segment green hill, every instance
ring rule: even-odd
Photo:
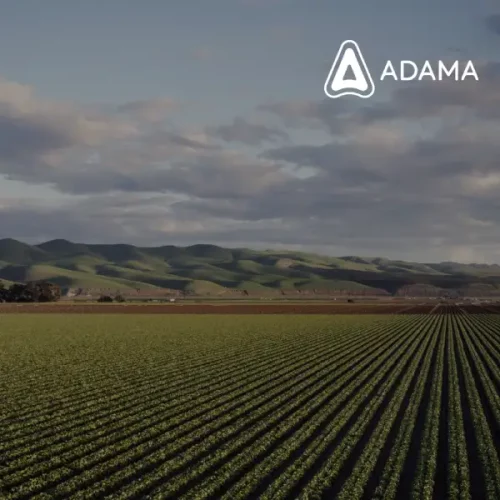
[[[421,263],[390,260],[385,258],[352,256],[334,257],[301,252],[277,250],[257,250],[242,248],[225,248],[214,245],[200,244],[183,247],[168,245],[152,248],[121,244],[81,244],[59,239],[32,246],[12,239],[1,239],[0,244],[0,280],[7,282],[50,280],[66,288],[122,289],[173,289],[200,295],[206,294],[217,295],[237,290],[255,294],[289,290],[321,292],[341,290],[361,294],[411,293],[429,288],[461,290],[465,293],[490,294],[500,293],[500,265],[464,264],[451,262],[435,263]]]
[[[11,264],[29,264],[42,261],[50,256],[41,247],[33,246],[8,238],[8,239],[0,239],[0,261]]]

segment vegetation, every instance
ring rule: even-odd
[[[30,282],[26,284],[15,283],[6,288],[4,284],[0,282],[0,302],[54,302],[59,300],[61,296],[61,290],[59,286],[48,282]]]
[[[468,314],[458,308],[444,310],[447,314],[371,316],[225,316],[3,315],[0,336],[0,423],[0,497],[8,500],[36,498],[175,498],[266,499],[315,498],[365,499],[500,498],[500,465],[496,439],[500,431],[500,315]]]
[[[30,245],[11,239],[2,239],[0,243],[0,279],[21,282],[46,280],[65,288],[121,290],[149,289],[153,291],[163,288],[180,290],[187,294],[212,295],[223,294],[229,289],[255,294],[278,293],[280,289],[297,290],[306,293],[333,290],[359,294],[406,294],[416,296],[442,295],[443,290],[454,290],[470,296],[483,296],[500,295],[500,265],[468,265],[452,263],[426,264],[351,256],[330,257],[300,252],[222,248],[214,245],[199,244],[186,247],[168,246],[145,248],[122,244],[110,245],[77,244],[64,240],[54,240],[38,245]]]
[[[97,301],[101,303],[109,303],[113,302],[113,298],[111,296],[107,295],[101,295],[98,299]]]

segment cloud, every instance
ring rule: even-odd
[[[341,133],[344,129],[345,123],[342,119],[353,113],[353,107],[347,101],[324,99],[321,101],[285,101],[263,104],[257,107],[257,110],[266,113],[279,117],[285,126],[292,128],[300,128],[321,129],[325,128],[332,133]]]
[[[61,164],[63,152],[75,147],[95,147],[107,142],[134,137],[139,133],[131,122],[90,110],[77,109],[69,104],[44,100],[36,97],[31,87],[0,79],[0,172],[16,177],[34,177]]]
[[[320,127],[331,134],[330,140],[322,144],[297,144],[266,150],[264,157],[289,163],[295,168],[305,167],[314,169],[318,175],[301,182],[290,197],[293,202],[288,204],[277,194],[273,192],[272,208],[261,199],[244,207],[244,211],[260,218],[272,213],[286,217],[286,213],[306,219],[308,215],[324,227],[325,233],[333,235],[330,240],[372,249],[370,255],[378,246],[384,247],[381,237],[386,237],[386,252],[398,247],[403,255],[412,254],[411,245],[417,245],[415,254],[420,256],[427,251],[444,259],[459,255],[472,255],[478,260],[499,260],[500,255],[493,245],[500,240],[492,234],[492,229],[500,224],[500,206],[497,202],[500,176],[498,135],[500,131],[498,111],[499,87],[499,66],[494,63],[479,65],[481,82],[445,82],[402,86],[396,90],[387,102],[375,102],[351,107],[331,105],[327,102],[279,103],[261,106],[260,110],[273,113],[287,123],[314,130]],[[312,231],[315,222],[307,221],[307,228]]]
[[[282,165],[274,161],[249,157],[236,151],[213,149],[179,137],[173,137],[171,143],[153,144],[146,145],[141,142],[133,147],[99,153],[100,163],[89,163],[87,157],[73,164],[69,159],[64,168],[44,168],[19,170],[14,174],[8,174],[8,178],[32,183],[49,184],[63,193],[83,194],[104,193],[113,191],[161,193],[170,192],[192,196],[232,198],[265,189],[269,186],[286,181],[290,175],[282,171]]]
[[[160,122],[166,118],[171,112],[178,109],[178,103],[171,99],[167,98],[157,98],[159,99],[140,100],[129,102],[118,106],[117,111],[125,114],[136,120],[154,123]]]
[[[265,142],[272,142],[280,140],[287,140],[289,137],[287,133],[281,130],[261,124],[254,124],[249,122],[243,118],[237,116],[230,125],[223,125],[216,127],[208,127],[207,132],[213,136],[227,142],[237,142],[252,146],[258,146]]]
[[[342,254],[380,255],[421,260],[446,260],[455,256],[500,261],[500,240],[495,229],[500,223],[500,176],[498,136],[500,132],[499,99],[499,64],[480,64],[480,82],[432,82],[398,86],[386,101],[361,102],[324,100],[266,103],[258,107],[258,122],[239,116],[226,125],[166,126],[161,119],[173,111],[169,100],[133,101],[111,111],[83,108],[39,98],[30,87],[3,80],[0,85],[0,173],[9,178],[47,187],[70,196],[48,206],[40,201],[1,199],[0,226],[4,236],[39,240],[61,237],[83,241],[119,241],[146,244],[209,242],[237,246],[284,246]]]
[[[202,130],[165,130],[159,122],[161,116],[172,108],[172,101],[168,99],[129,102],[118,107],[117,113],[106,113],[43,100],[37,97],[31,88],[3,80],[0,84],[0,173],[11,179],[29,183],[50,185],[64,193],[83,194],[102,193],[114,191],[134,192],[178,192],[192,196],[217,197],[246,195],[287,180],[288,174],[282,172],[280,164],[271,160],[252,157],[216,144],[211,136]],[[236,120],[233,132],[223,128],[216,131],[228,138],[259,142],[266,137],[274,138],[276,134],[272,129]],[[142,127],[135,120],[147,121],[152,127]],[[100,161],[88,161],[97,157]]]
[[[390,103],[383,103],[363,108],[354,117],[359,121],[370,122],[397,119],[419,119],[439,116],[449,112],[466,111],[479,117],[490,118],[499,118],[500,90],[500,63],[476,64],[479,81],[472,79],[461,81],[452,80],[439,82],[420,82],[405,86],[398,87],[394,92]]]
[[[500,118],[500,63],[478,61],[474,65],[479,77],[479,82],[472,78],[456,81],[451,79],[438,82],[427,80],[399,84],[392,93],[388,101],[371,101],[362,103],[338,99],[325,99],[321,101],[294,101],[270,103],[259,106],[257,110],[278,116],[286,126],[313,129],[323,129],[332,134],[345,134],[353,130],[357,132],[360,126],[397,120],[420,120],[428,118],[443,117],[459,112],[465,112],[484,118]],[[465,68],[465,61],[461,61],[461,71]]]

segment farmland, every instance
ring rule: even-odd
[[[450,306],[414,308],[409,314],[401,305],[389,314],[299,314],[295,315],[273,314],[78,314],[0,314],[0,499],[91,499],[95,498],[268,499],[437,499],[500,498],[500,318],[495,309]]]

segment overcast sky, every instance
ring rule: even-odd
[[[500,9],[493,0],[339,0],[82,0],[0,0],[0,237],[11,237],[35,244],[55,237],[89,243],[129,243],[143,245],[210,243],[232,246],[285,247],[338,255],[351,254],[428,261],[500,262]],[[346,38],[358,41],[375,81],[387,60],[474,61],[480,80],[403,82],[377,81],[375,97],[365,100],[354,97],[326,99],[322,87],[340,45]]]

